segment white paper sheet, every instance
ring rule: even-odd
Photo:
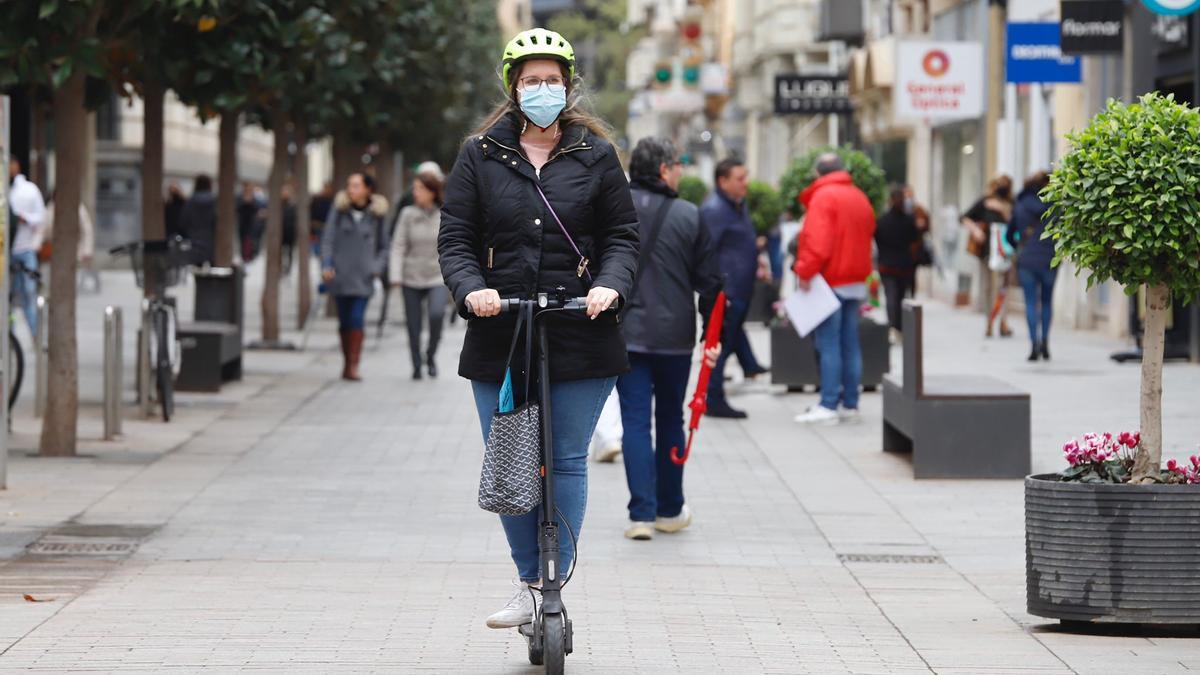
[[[816,275],[811,280],[810,287],[807,291],[799,289],[786,298],[784,303],[786,312],[793,327],[802,338],[807,336],[822,322],[840,308],[841,301],[821,275]]]

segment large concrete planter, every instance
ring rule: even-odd
[[[1025,481],[1027,607],[1030,614],[1072,622],[1142,623],[1147,624],[1200,624],[1200,536],[1196,535],[1200,516],[1200,485],[1129,485],[1058,482],[1056,474],[1029,476]]]
[[[819,363],[812,334],[802,339],[788,323],[782,321],[773,325],[770,332],[771,342],[771,384],[786,385],[790,390],[798,391],[810,386],[819,387],[820,382]],[[882,383],[884,375],[890,371],[890,349],[888,327],[864,316],[859,322],[860,340],[863,359],[863,371],[862,384],[865,391],[876,391]]]

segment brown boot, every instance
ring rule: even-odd
[[[349,331],[343,330],[339,330],[339,339],[343,360],[343,368],[341,376],[344,379],[348,379],[349,367],[350,367],[349,344],[350,344]]]
[[[353,381],[360,381],[359,366],[364,338],[364,331],[360,329],[348,331],[348,348],[347,371],[343,378]]]

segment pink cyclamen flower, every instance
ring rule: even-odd
[[[1123,446],[1130,449],[1137,447],[1140,442],[1140,432],[1122,432],[1118,438],[1118,442]]]
[[[1171,472],[1183,473],[1176,460],[1171,458],[1167,463],[1167,470]]]

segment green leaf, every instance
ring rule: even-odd
[[[40,5],[38,18],[40,20],[44,20],[48,18],[56,12],[58,8],[58,0],[43,0]]]

